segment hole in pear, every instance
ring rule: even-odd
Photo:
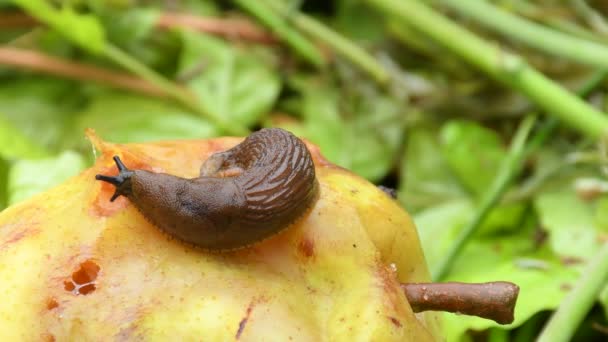
[[[64,286],[65,290],[71,292],[76,295],[86,295],[92,293],[96,288],[96,281],[100,268],[94,261],[90,260],[86,260],[80,264],[79,269],[73,273],[70,279],[64,282]]]

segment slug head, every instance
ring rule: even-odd
[[[112,202],[121,195],[127,197],[131,194],[132,190],[131,183],[131,178],[134,172],[128,169],[122,162],[118,156],[114,156],[113,159],[118,167],[119,173],[117,176],[110,176],[98,174],[95,176],[96,180],[100,180],[111,184],[115,186],[116,190],[110,200]]]

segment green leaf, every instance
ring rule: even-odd
[[[384,24],[385,18],[361,1],[357,0],[342,0],[337,2],[337,12],[334,18],[334,25],[337,30],[353,39],[368,42],[378,42],[385,39]]]
[[[351,155],[347,146],[350,127],[341,118],[338,104],[339,96],[337,89],[331,88],[323,85],[307,84],[301,90],[303,93],[300,111],[304,120],[305,136],[320,147],[321,151],[329,160],[338,165],[352,170]]]
[[[399,199],[410,212],[415,213],[429,206],[437,205],[452,200],[465,197],[466,193],[450,170],[442,155],[435,128],[417,127],[407,131],[407,148],[401,163],[401,172],[399,188]]]
[[[600,296],[599,300],[602,305],[604,309],[604,313],[607,318],[608,316],[608,284],[600,294]]]
[[[482,127],[476,123],[462,120],[456,120],[446,123],[440,133],[441,137],[442,153],[450,168],[464,186],[474,195],[479,196],[487,190],[496,175],[501,162],[506,156],[506,149],[502,144],[498,135],[493,131]]]
[[[39,146],[33,141],[28,138],[4,117],[0,117],[0,158],[8,159],[23,158],[35,158],[47,155],[49,154],[40,146]]]
[[[82,131],[76,132],[68,129],[68,125],[73,115],[73,112],[82,100],[75,83],[63,80],[38,77],[16,79],[9,82],[0,82],[0,112],[4,117],[4,121],[13,126],[19,131],[30,141],[34,141],[45,149],[52,151],[58,151],[63,147],[61,143],[64,139],[75,135],[82,136]]]
[[[68,6],[69,3],[63,2],[61,8],[54,7],[52,2],[44,0],[11,0],[16,4],[33,17],[48,25],[65,36],[68,39],[92,53],[99,54],[103,52],[106,42],[103,28],[94,16],[78,13]]]
[[[9,205],[15,204],[52,187],[64,181],[82,171],[86,166],[83,158],[81,155],[71,151],[66,151],[55,157],[32,160],[20,160],[14,163],[9,171],[8,182],[8,193]]]
[[[210,36],[182,31],[183,45],[179,69],[181,73],[187,73],[200,67],[201,71],[195,77],[188,81],[188,85],[195,93],[205,110],[222,119],[226,122],[236,122],[242,125],[250,126],[257,122],[271,110],[278,96],[281,85],[276,72],[252,51],[241,50],[222,40]]]
[[[8,179],[8,175],[10,163],[2,158],[0,158],[0,211],[4,209],[7,205],[8,192],[7,187]]]
[[[419,230],[419,236],[425,253],[425,257],[429,266],[437,265],[442,259],[455,239],[460,229],[469,221],[474,209],[470,201],[466,199],[458,199],[438,204],[420,212],[414,215],[414,220]]]
[[[82,132],[87,128],[92,128],[96,130],[97,134],[107,140],[115,142],[141,142],[157,140],[209,138],[219,134],[213,125],[201,118],[185,111],[182,107],[168,101],[127,93],[109,92],[94,99],[79,117],[76,123],[77,131]]]
[[[160,15],[159,10],[151,8],[134,8],[126,10],[110,10],[105,8],[99,15],[99,19],[105,24],[107,37],[115,44],[121,46],[129,46],[146,38],[153,30]]]
[[[356,172],[371,181],[378,181],[385,177],[395,164],[396,157],[403,142],[404,125],[405,125],[403,109],[397,103],[395,99],[374,92],[367,94],[358,94],[349,111],[354,113],[353,117],[344,119],[352,126],[349,138],[350,152],[352,156],[351,163],[351,168]]]
[[[533,238],[533,229],[536,223],[532,221],[523,226],[516,234],[503,236],[499,239],[477,238],[470,241],[456,261],[446,281],[481,282],[504,280],[517,284],[521,289],[515,312],[515,322],[503,328],[511,329],[520,325],[538,311],[555,309],[579,275],[577,268],[563,265],[557,256],[547,247],[538,248]],[[424,211],[413,218],[417,224],[421,240],[429,265],[433,265],[445,252],[462,224],[468,220],[474,209],[467,201],[454,201]],[[468,329],[483,330],[498,326],[493,321],[473,317],[445,314],[444,319],[447,341],[458,341]]]
[[[466,204],[467,211],[471,210],[472,206],[470,202],[474,200],[460,185],[454,174],[450,170],[444,157],[437,136],[437,130],[430,127],[416,127],[408,132],[408,138],[407,149],[402,160],[399,197],[402,204],[412,213],[417,213],[427,208],[438,207],[445,209],[453,205],[458,207]],[[525,204],[521,203],[501,205],[492,210],[480,228],[478,235],[489,235],[516,229],[525,209]],[[461,219],[471,219],[470,215],[465,215]]]
[[[594,216],[594,225],[600,230],[607,232],[608,230],[608,196],[604,195],[595,201]]]
[[[600,240],[599,231],[595,225],[593,209],[590,204],[582,201],[572,189],[565,189],[542,193],[535,199],[534,204],[536,210],[543,228],[549,232],[549,238],[550,244],[554,252],[562,257],[575,258],[579,258],[581,265],[595,254],[600,246]]]
[[[446,281],[481,282],[504,280],[517,284],[520,288],[520,293],[515,310],[515,321],[507,326],[501,326],[502,329],[512,329],[521,325],[536,313],[545,310],[553,310],[558,306],[580,275],[574,269],[563,266],[557,258],[547,253],[543,250],[533,251],[530,236],[520,235],[499,240],[473,241],[458,260]],[[499,326],[492,321],[470,316],[446,315],[444,321],[447,340],[452,341],[456,340],[469,329],[477,331]]]
[[[124,8],[102,7],[96,11],[98,17],[106,31],[107,40],[122,50],[134,59],[157,71],[169,74],[174,72],[176,59],[179,53],[180,42],[173,34],[158,29],[157,25],[161,12],[158,8],[140,7]]]
[[[334,163],[348,169],[372,181],[378,181],[388,173],[393,166],[399,147],[402,143],[404,126],[403,115],[403,110],[395,100],[373,89],[351,89],[352,93],[344,94],[320,80],[303,78],[299,80],[293,79],[294,87],[301,93],[296,106],[303,118],[303,133],[305,137],[319,146],[324,156]]]

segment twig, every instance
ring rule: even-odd
[[[4,12],[0,12],[0,28],[25,28],[34,26],[40,24],[36,19],[31,17],[24,13],[20,12],[12,12],[8,13]]]
[[[604,243],[598,254],[595,254],[586,267],[582,270],[582,276],[572,291],[567,295],[542,331],[536,342],[553,342],[570,341],[572,336],[596,300],[601,290],[605,287],[608,280],[608,243]]]
[[[366,0],[371,4],[400,19],[403,24],[410,25],[418,31],[426,35],[496,79],[513,89],[522,93],[532,100],[541,108],[560,119],[565,123],[591,138],[600,138],[608,133],[608,116],[589,105],[581,99],[575,96],[558,84],[552,81],[529,65],[519,56],[508,52],[496,45],[488,43],[429,7],[421,1],[377,0]],[[518,26],[513,26],[512,30],[517,30]],[[584,50],[577,53],[584,54]],[[469,3],[468,0],[460,3]]]
[[[265,44],[273,44],[278,41],[271,33],[263,29],[251,21],[244,19],[205,17],[181,13],[164,12],[160,14],[155,25],[159,28],[165,29],[180,28],[184,28],[224,37],[228,39],[235,39],[252,41]],[[10,13],[0,13],[0,28],[25,28],[35,26],[41,24],[36,19],[22,12],[14,12]]]
[[[493,282],[476,284],[452,282],[446,283],[412,283],[400,284],[414,312],[431,311],[444,311],[480,317],[493,320],[500,324],[508,324],[514,321],[514,310],[519,292],[519,286],[509,282]]]
[[[277,39],[267,31],[262,29],[257,25],[248,20],[240,19],[202,17],[188,14],[174,13],[162,13],[158,19],[156,25],[161,28],[186,28],[220,36],[230,39],[242,39],[267,44],[277,43]]]
[[[155,85],[137,77],[127,75],[123,72],[105,69],[85,64],[62,59],[35,51],[9,47],[0,47],[0,64],[8,65],[49,74],[84,81],[93,81],[121,89],[126,89],[150,95],[162,97],[168,97],[168,94]]]

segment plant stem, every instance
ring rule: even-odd
[[[608,117],[603,113],[595,109],[527,64],[523,59],[481,39],[419,1],[381,0],[366,0],[371,4],[400,19],[403,23],[412,27],[428,36],[499,81],[524,94],[540,107],[591,138],[596,139],[608,134]]]
[[[250,41],[265,44],[272,44],[276,43],[276,37],[272,36],[270,33],[249,20],[201,16],[183,13],[169,12],[161,12],[155,24],[156,27],[164,29],[182,28],[206,33],[221,36],[227,39],[234,39]],[[26,28],[36,26],[40,24],[36,19],[22,12],[0,12],[0,29],[5,28]]]
[[[433,279],[438,280],[443,279],[450,269],[453,263],[466,244],[481,225],[490,212],[499,201],[513,179],[520,169],[526,156],[526,140],[536,120],[536,115],[529,114],[521,123],[514,137],[508,154],[501,164],[499,169],[499,173],[493,181],[489,190],[484,195],[478,209],[475,213],[472,220],[461,230],[448,251],[436,266],[433,271]]]
[[[606,34],[608,31],[608,24],[604,18],[599,12],[594,9],[584,0],[569,0],[570,4],[579,15],[581,17],[585,20],[588,25],[596,31],[602,34]]]
[[[324,67],[327,62],[318,48],[311,42],[285,22],[280,16],[261,2],[257,0],[233,0],[237,5],[258,19],[264,25],[285,41],[295,52],[307,61],[317,67]]]
[[[183,28],[207,33],[222,36],[228,39],[234,39],[250,41],[267,44],[273,44],[277,42],[276,38],[267,31],[249,20],[224,18],[206,17],[183,13],[163,12],[158,18],[155,26],[168,29],[175,28]]]
[[[329,46],[336,52],[368,74],[377,82],[384,86],[388,82],[390,77],[387,71],[376,59],[355,43],[331,29],[317,20],[307,15],[294,11],[292,12],[288,9],[274,3],[271,5],[283,16],[294,24],[301,31],[323,42]]]
[[[596,300],[601,290],[605,287],[608,280],[608,243],[604,243],[598,254],[595,255],[582,272],[582,276],[573,290],[567,296],[544,328],[536,342],[551,342],[570,341],[572,336]]]
[[[96,44],[94,48],[87,46],[87,40],[80,37],[70,35],[71,31],[62,26],[58,25],[57,16],[53,7],[44,2],[45,6],[50,6],[43,11],[36,9],[36,6],[25,1],[19,3],[31,15],[38,14],[35,18],[45,23],[59,32],[75,43],[86,49],[100,54],[134,74],[140,77],[171,97],[196,113],[206,118],[218,127],[222,132],[238,135],[246,135],[247,129],[237,124],[230,125],[221,118],[204,109],[195,96],[187,90],[172,82],[110,43],[103,38],[103,30],[99,24],[101,40],[99,44],[101,48],[99,52]],[[92,23],[97,24],[94,20]]]
[[[506,36],[523,42],[534,48],[587,65],[603,68],[608,68],[608,47],[597,42],[583,39],[560,32],[527,20],[502,10],[483,0],[434,0],[470,18]]]
[[[91,81],[96,82],[120,89],[126,89],[153,96],[167,98],[168,94],[158,87],[142,79],[120,72],[101,68],[91,65],[63,59],[36,51],[22,49],[11,47],[0,47],[0,65],[8,65],[67,78],[83,81]]]
[[[543,126],[530,141],[527,148],[526,154],[529,154],[542,145],[550,135],[559,125],[559,121],[554,117],[550,117]],[[580,97],[585,97],[603,81],[608,75],[608,69],[604,70],[600,70],[595,72],[576,90],[576,94]]]
[[[205,110],[194,96],[180,87],[165,78],[116,47],[107,43],[104,52],[105,57],[116,63],[131,72],[139,76],[143,79],[153,84],[196,113],[208,119],[221,130],[229,134],[242,135],[246,134],[247,130],[243,127],[239,126],[235,124],[231,126],[221,118]]]

